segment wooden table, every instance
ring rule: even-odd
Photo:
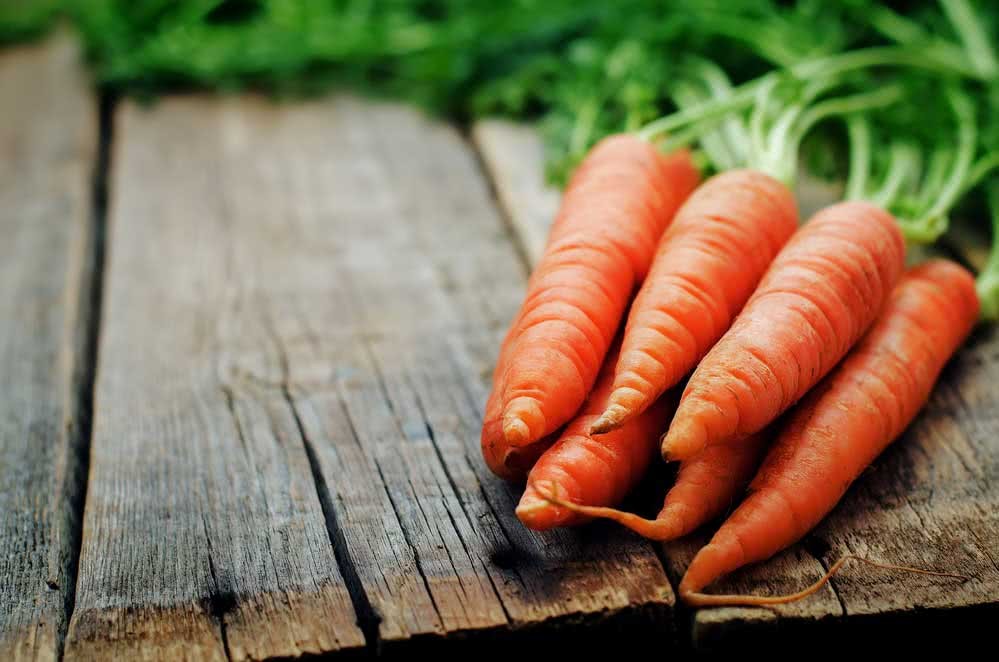
[[[830,646],[867,631],[917,642],[921,636],[991,636],[983,624],[999,615],[999,339],[991,328],[978,332],[948,369],[926,412],[807,540],[772,561],[735,574],[727,588],[763,593],[796,590],[846,551],[885,561],[968,573],[970,581],[897,574],[852,565],[812,599],[774,609],[683,610],[672,588],[703,537],[659,548],[606,524],[540,535],[525,530],[512,514],[520,489],[493,478],[479,458],[477,430],[497,341],[520,301],[531,261],[537,258],[558,194],[542,187],[540,144],[532,131],[490,121],[464,132],[406,107],[343,96],[280,106],[256,97],[171,96],[148,108],[128,100],[98,99],[81,69],[73,40],[62,36],[0,56],[0,659],[255,659],[319,653],[410,653],[416,648],[491,650],[554,642],[558,650],[610,648],[641,639],[662,650],[790,643],[816,635]]]

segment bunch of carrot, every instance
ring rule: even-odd
[[[919,171],[911,165],[912,145],[892,142],[888,164],[871,163],[871,116],[904,98],[904,89],[888,84],[869,92],[832,96],[848,74],[885,66],[911,66],[911,53],[900,47],[839,54],[733,88],[718,68],[698,62],[696,82],[676,89],[678,111],[635,134],[608,137],[590,152],[569,183],[547,247],[500,352],[482,431],[483,454],[495,474],[528,482],[516,515],[534,530],[576,524],[593,517],[611,518],[653,540],[682,537],[730,509],[749,484],[749,493],[692,561],[680,586],[681,597],[694,605],[771,604],[807,596],[830,577],[793,596],[726,596],[703,594],[704,587],[740,566],[767,558],[800,539],[832,510],[854,480],[906,428],[927,401],[939,373],[979,320],[981,286],[964,267],[940,258],[906,269],[906,241],[922,241],[960,197],[984,179],[996,158],[988,154],[976,163],[975,116],[957,82],[947,86],[946,101],[956,121],[957,154]],[[845,116],[852,149],[847,200],[823,209],[800,227],[792,186],[798,147],[814,125],[832,116]],[[682,462],[675,483],[653,521],[614,509],[652,462],[658,445],[664,460]],[[694,141],[718,173],[701,183],[691,151],[681,147]],[[914,205],[913,190],[938,194]]]

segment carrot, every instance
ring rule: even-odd
[[[788,187],[766,174],[751,170],[730,170],[714,177],[699,187],[683,205],[663,237],[648,277],[637,294],[629,316],[608,407],[594,424],[592,433],[607,433],[643,410],[667,390],[679,382],[728,328],[757,285],[772,260],[798,227],[798,214],[794,198]]]
[[[711,446],[693,458],[681,464],[675,483],[666,496],[663,507],[654,520],[645,519],[635,514],[610,508],[587,505],[593,502],[563,489],[564,482],[533,480],[534,471],[529,479],[535,486],[536,493],[552,505],[574,513],[581,518],[599,517],[613,520],[647,538],[662,541],[674,540],[688,534],[728,510],[745,487],[757,466],[770,435],[765,431],[743,439],[739,439],[727,444]],[[621,430],[628,429],[632,424],[628,423]],[[644,414],[633,420],[644,419]]]
[[[867,202],[844,202],[823,209],[794,236],[776,258],[758,288],[726,334],[706,355],[688,381],[676,414],[662,443],[662,453],[666,459],[688,459],[710,445],[758,432],[791,406],[836,365],[875,319],[903,268],[904,244],[897,222],[886,212]]]
[[[916,267],[904,276],[875,325],[841,365],[794,411],[750,486],[751,493],[694,558],[680,584],[680,596],[693,605],[738,604],[776,604],[803,597],[818,589],[842,563],[842,559],[824,578],[798,595],[777,597],[707,595],[700,592],[709,583],[743,565],[768,558],[798,540],[831,511],[854,480],[905,429],[926,402],[941,369],[970,332],[978,316],[979,304],[972,275],[954,263],[938,259]]]
[[[629,135],[615,135],[601,141],[578,168],[567,188],[545,252],[528,284],[527,296],[505,339],[494,374],[493,392],[486,409],[482,438],[484,453],[496,473],[509,474],[504,468],[493,463],[506,457],[505,446],[523,446],[536,442],[556,431],[576,413],[593,385],[631,295],[648,271],[659,239],[677,209],[697,183],[698,174],[688,152],[682,151],[663,157],[650,143]]]
[[[538,460],[528,475],[527,486],[516,511],[521,521],[530,528],[538,530],[581,523],[589,518],[552,503],[541,490],[548,489],[567,496],[573,503],[597,506],[614,504],[620,501],[641,478],[653,458],[664,423],[675,409],[677,396],[666,395],[628,423],[612,433],[594,438],[588,434],[590,426],[606,405],[613,381],[613,370],[620,346],[619,342],[610,352],[593,391],[579,415],[568,424],[558,439]]]

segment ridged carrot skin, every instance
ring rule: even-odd
[[[767,175],[753,170],[733,170],[717,175],[700,186],[681,207],[662,239],[651,269],[630,310],[609,407],[594,426],[593,433],[605,433],[639,413],[686,376],[707,351],[726,332],[771,263],[799,225],[796,201],[787,186]]]
[[[556,442],[542,454],[528,475],[527,486],[516,512],[518,516],[527,527],[538,530],[581,523],[589,518],[551,503],[538,491],[539,487],[557,486],[556,492],[573,503],[595,506],[609,506],[619,503],[642,477],[656,453],[659,438],[669,417],[675,409],[678,393],[666,395],[627,424],[609,434],[593,437],[589,433],[590,425],[604,409],[612,386],[613,368],[618,355],[617,348],[612,348],[592,394],[578,416],[568,424]]]
[[[875,325],[839,367],[795,409],[750,486],[751,494],[727,520],[709,543],[695,556],[680,585],[680,596],[692,604],[767,604],[767,597],[702,595],[699,591],[720,577],[744,565],[766,559],[800,539],[834,508],[849,486],[888,445],[901,434],[925,404],[944,365],[966,338],[978,318],[979,304],[971,274],[954,263],[937,259],[910,270],[902,279]]]
[[[693,458],[681,463],[675,484],[667,494],[663,507],[656,519],[659,529],[656,536],[645,536],[660,540],[672,540],[686,535],[726,512],[742,494],[753,473],[757,468],[764,451],[771,438],[768,429],[745,438],[734,440],[728,444],[709,447]]]
[[[629,135],[615,135],[601,141],[578,168],[566,190],[545,251],[529,281],[526,298],[504,341],[494,375],[493,390],[486,408],[482,439],[486,458],[504,458],[507,446],[522,446],[539,441],[566,423],[579,409],[593,385],[632,294],[647,273],[660,237],[681,204],[697,184],[698,173],[686,150],[663,157],[650,143]]]
[[[562,488],[557,479],[531,481],[537,486],[533,494],[548,501],[562,513],[570,510],[575,516],[568,524],[595,517],[610,519],[647,538],[660,541],[673,540],[688,534],[727,511],[743,491],[757,466],[770,436],[769,429],[744,439],[737,439],[727,444],[711,446],[695,457],[682,463],[674,485],[667,494],[663,507],[655,519],[645,519],[635,514],[599,505],[586,495],[573,494]],[[624,430],[645,417],[645,412],[623,425],[620,430]],[[614,431],[605,436],[614,436],[619,431]],[[606,473],[613,474],[612,466]],[[603,434],[595,439],[604,439]]]
[[[904,243],[898,224],[890,214],[866,202],[845,202],[825,208],[795,234],[774,261],[759,286],[729,330],[705,356],[689,380],[661,449],[666,460],[686,460],[709,446],[760,431],[794,403],[831,370],[865,332],[880,311],[904,266]]]

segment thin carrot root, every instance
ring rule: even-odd
[[[833,564],[825,574],[813,584],[798,592],[781,596],[761,596],[730,594],[726,595],[716,595],[681,589],[680,596],[687,604],[694,606],[772,606],[796,602],[815,593],[831,580],[848,560],[856,560],[878,568],[902,571],[910,573],[959,579],[967,581],[973,577],[959,574],[928,570],[907,566],[879,562],[851,554],[846,554]]]
[[[657,519],[653,520],[643,518],[635,514],[608,507],[587,506],[574,503],[560,497],[558,484],[554,482],[539,483],[531,483],[536,491],[546,502],[584,516],[611,520],[651,540],[663,541],[675,538],[675,528],[670,521]]]

